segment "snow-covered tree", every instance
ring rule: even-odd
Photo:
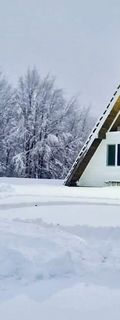
[[[13,176],[20,176],[32,178],[62,178],[66,175],[76,156],[83,144],[91,128],[93,121],[87,108],[80,107],[79,101],[75,98],[73,98],[69,101],[66,100],[61,89],[56,88],[55,81],[52,77],[48,76],[42,79],[36,69],[26,71],[26,75],[20,78],[17,87],[14,91],[1,74],[0,75],[0,175]]]
[[[0,74],[0,175],[8,175],[12,174],[11,169],[12,171],[11,165],[12,165],[11,161],[14,153],[13,147],[14,149],[14,145],[13,141],[15,140],[15,130],[16,126],[15,121],[14,102],[13,95],[13,91],[11,87],[3,76],[1,72]]]
[[[29,70],[24,77],[20,78],[16,96],[16,103],[19,110],[18,135],[18,139],[21,149],[14,158],[15,167],[18,174],[26,177],[45,178],[56,178],[65,176],[79,148],[83,143],[88,133],[88,121],[89,117],[87,109],[78,108],[78,103],[75,98],[68,102],[64,98],[62,90],[56,88],[54,79],[48,76],[43,79],[41,79],[36,69]]]

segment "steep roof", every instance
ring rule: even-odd
[[[65,185],[68,186],[75,186],[77,181],[79,180],[87,166],[93,155],[97,149],[103,139],[105,139],[107,131],[108,131],[116,118],[120,109],[120,85],[119,85],[113,95],[103,114],[98,121],[92,131],[83,147],[78,155],[78,156],[72,166],[65,180]]]

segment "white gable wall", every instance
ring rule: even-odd
[[[106,135],[106,139],[102,140],[102,141],[99,146],[82,175],[78,182],[77,183],[78,186],[105,186],[106,182],[113,181],[120,181],[120,166],[107,166],[107,145],[110,144],[120,144],[120,132],[118,131],[116,132],[108,132]]]

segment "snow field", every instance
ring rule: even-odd
[[[76,319],[93,320],[100,319],[118,320],[120,312],[119,302],[120,296],[120,283],[119,279],[120,271],[120,224],[119,187],[95,189],[75,188],[68,188],[63,186],[58,182],[30,180],[26,179],[1,179],[0,188],[0,314],[2,320],[39,319],[46,320],[50,319],[55,320],[71,320]]]

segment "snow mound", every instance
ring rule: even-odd
[[[23,277],[24,276],[28,274],[29,266],[27,259],[25,259],[24,255],[21,254],[21,253],[14,249],[9,249],[5,247],[1,247],[0,250],[0,280],[3,279],[11,278],[22,279]]]
[[[14,279],[14,281],[21,281],[27,284],[38,281],[49,279],[61,279],[65,277],[77,277],[81,281],[96,283],[103,282],[103,285],[108,283],[114,285],[119,285],[118,280],[118,276],[120,272],[120,232],[119,228],[100,228],[96,229],[92,228],[92,232],[85,226],[81,227],[67,228],[44,223],[41,219],[33,220],[19,220],[8,221],[2,220],[0,224],[0,284],[4,284],[5,279]]]
[[[13,278],[27,282],[51,278],[63,277],[76,274],[78,271],[78,265],[79,267],[79,274],[82,269],[83,252],[84,252],[86,246],[86,242],[79,237],[75,236],[71,236],[71,234],[67,232],[60,230],[60,228],[56,226],[48,225],[39,220],[35,223],[31,221],[21,221],[17,220],[9,223],[9,229],[7,223],[2,221],[0,231],[0,280],[2,281],[6,278]]]

